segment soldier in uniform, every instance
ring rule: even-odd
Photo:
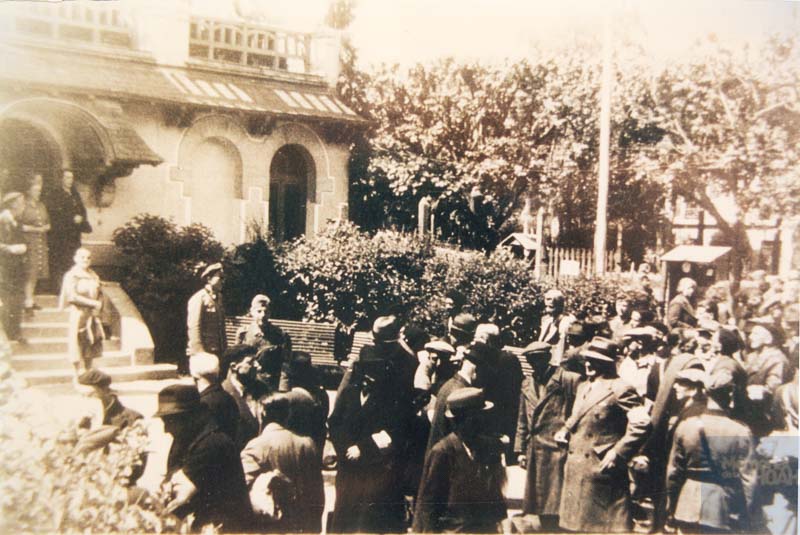
[[[225,317],[222,298],[219,292],[222,285],[222,266],[219,262],[208,266],[202,271],[201,276],[204,286],[189,299],[187,306],[187,328],[188,342],[186,356],[179,364],[180,372],[188,374],[188,357],[197,353],[208,353],[216,355],[222,355],[226,347],[225,324]]]
[[[254,354],[263,375],[262,379],[269,383],[273,390],[288,390],[288,368],[292,353],[292,342],[290,336],[281,328],[270,322],[271,314],[270,306],[271,302],[268,296],[259,293],[251,301],[250,314],[253,320],[250,324],[238,330],[235,337],[237,346],[232,351],[240,350],[246,354]]]
[[[538,515],[543,529],[554,530],[558,528],[558,513],[560,503],[564,464],[567,451],[554,441],[554,434],[562,428],[572,409],[577,386],[581,379],[579,375],[551,365],[551,346],[544,342],[532,342],[522,352],[532,369],[532,374],[523,380],[520,400],[518,424],[514,449],[518,456],[519,465],[528,471],[522,513]]]
[[[756,482],[756,467],[752,460],[754,452],[754,440],[749,428],[730,417],[729,408],[734,385],[733,377],[728,370],[721,370],[707,377],[706,386],[708,396],[705,408],[698,414],[684,419],[676,428],[672,445],[667,477],[668,515],[683,533],[718,533],[748,531],[748,512],[751,506]]]

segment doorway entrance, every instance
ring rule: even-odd
[[[313,185],[315,181],[315,175],[312,157],[305,148],[299,145],[286,145],[277,151],[271,163],[270,170],[269,224],[271,236],[277,241],[288,241],[304,235],[308,227],[308,205],[314,198]]]

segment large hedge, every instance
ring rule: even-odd
[[[230,248],[225,253],[206,228],[194,225],[182,228],[155,216],[140,216],[115,232],[114,241],[123,254],[124,266],[122,284],[140,308],[153,334],[161,360],[173,360],[184,351],[186,302],[200,284],[192,268],[199,262],[223,259],[226,275],[223,292],[227,314],[245,314],[253,294],[266,293],[273,301],[273,315],[278,318],[336,322],[354,329],[368,330],[376,317],[392,312],[427,329],[432,335],[442,335],[445,322],[445,293],[454,288],[467,297],[467,309],[482,321],[495,322],[510,334],[509,342],[524,344],[531,340],[542,311],[542,293],[553,286],[562,289],[566,295],[568,309],[582,316],[604,312],[619,290],[620,284],[614,278],[536,281],[529,266],[502,249],[489,254],[443,248],[410,234],[389,231],[367,234],[349,222],[334,222],[315,235],[276,245],[256,231],[249,242]]]
[[[189,298],[200,286],[196,273],[198,264],[218,261],[222,257],[223,248],[207,227],[198,224],[180,227],[173,222],[158,216],[143,214],[136,217],[113,233],[113,241],[121,256],[120,283],[138,307],[153,336],[157,360],[175,360],[186,349],[186,305]]]

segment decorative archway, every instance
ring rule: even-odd
[[[270,164],[269,201],[269,224],[270,232],[277,241],[292,240],[305,234],[313,225],[313,212],[309,208],[316,195],[316,167],[312,156],[306,148],[297,144],[288,144],[283,146],[275,153]]]

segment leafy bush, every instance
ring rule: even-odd
[[[222,291],[226,313],[230,315],[242,315],[247,313],[253,296],[257,294],[266,294],[272,301],[272,309],[280,312],[281,319],[301,319],[303,311],[278,268],[278,251],[275,246],[259,228],[253,228],[249,241],[226,250],[223,260],[225,274]]]
[[[186,302],[201,285],[195,272],[199,262],[217,262],[223,255],[223,246],[216,241],[208,228],[198,224],[183,227],[179,227],[172,221],[156,216],[146,214],[137,216],[125,225],[115,230],[112,240],[121,255],[120,283],[137,305],[154,338],[156,355],[159,360],[174,360],[185,352],[186,342]]]
[[[0,519],[0,533],[40,532],[67,533],[143,533],[186,532],[188,525],[164,511],[165,496],[134,492],[126,484],[132,468],[139,462],[147,444],[147,437],[139,423],[122,430],[106,449],[98,449],[84,454],[75,450],[83,431],[69,423],[65,425],[55,417],[44,394],[24,388],[24,384],[8,376],[0,382],[0,419],[3,423],[0,440],[4,460],[0,465],[0,501],[2,508]]]
[[[387,231],[379,233],[372,237],[358,230],[351,222],[339,222],[326,227],[318,236],[302,238],[287,246],[280,259],[281,270],[304,311],[305,318],[316,321],[338,321],[365,330],[377,316],[393,311],[401,314],[410,309],[425,295],[419,281],[425,273],[425,262],[434,255],[432,246],[410,235]]]

